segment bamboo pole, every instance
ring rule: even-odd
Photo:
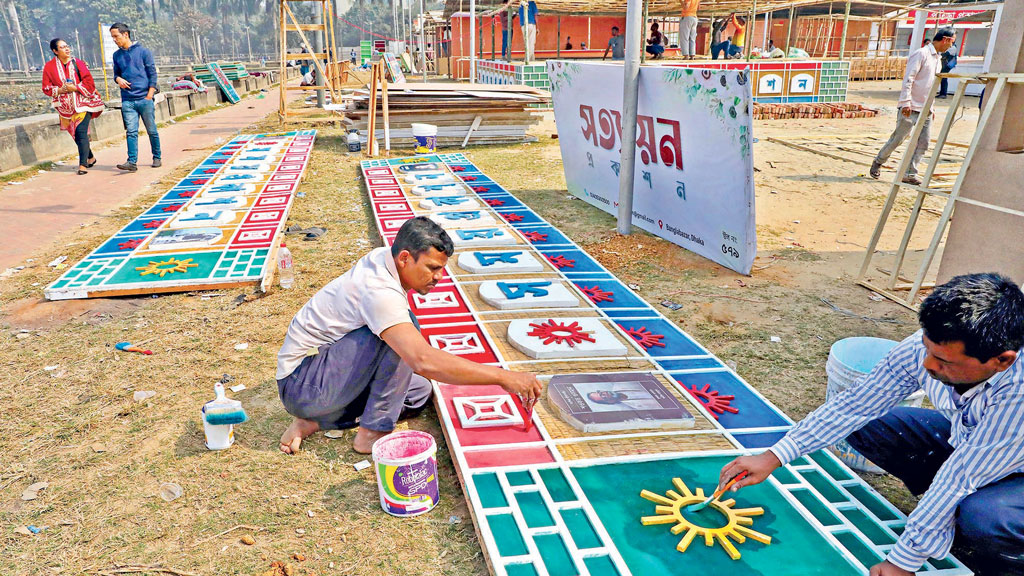
[[[839,54],[839,60],[844,60],[846,44],[847,40],[848,28],[851,6],[851,1],[847,0],[845,6],[844,16],[842,30],[842,35]]]

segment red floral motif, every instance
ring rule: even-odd
[[[574,268],[575,260],[568,259],[563,255],[560,254],[553,257],[551,256],[545,256],[555,267],[559,269],[566,268]]]
[[[119,249],[122,250],[134,249],[143,243],[145,239],[132,239],[118,244]]]
[[[172,204],[167,206],[162,209],[163,212],[174,212],[178,210],[184,206],[184,203],[180,204]]]
[[[504,205],[505,201],[498,199],[485,199],[485,203],[492,207],[498,207]],[[475,191],[479,192],[487,188],[481,187],[474,187]]]
[[[570,324],[566,324],[550,319],[539,324],[530,323],[530,327],[534,329],[526,335],[540,338],[543,345],[558,344],[567,344],[571,347],[575,347],[575,345],[585,341],[593,343],[597,341],[590,334],[582,329],[576,321]]]
[[[227,162],[229,160],[225,159],[216,159],[212,162],[219,164],[223,164]]]
[[[620,324],[626,332],[639,344],[647,350],[654,346],[665,347],[665,344],[660,341],[665,337],[660,334],[655,334],[651,332],[645,327],[633,328],[624,326]]]
[[[195,196],[196,192],[197,191],[184,191],[178,193],[177,196],[181,198],[190,198]]]
[[[196,180],[192,180],[189,182],[193,185],[204,185],[210,180],[206,179],[194,179]]]
[[[473,186],[472,189],[474,192],[481,193],[488,192],[489,188],[485,186]],[[501,204],[505,203],[502,200]]]
[[[523,220],[523,216],[519,214],[515,213],[499,213],[506,221],[511,222],[518,222]]]
[[[522,234],[524,238],[531,242],[543,242],[547,240],[547,234],[540,233],[535,231],[523,231]]]
[[[208,168],[203,170],[203,173],[208,174],[212,174],[216,173],[219,169]]]
[[[167,221],[165,219],[160,219],[158,220],[152,220],[145,223],[143,225],[144,228],[151,229],[157,228]]]
[[[615,300],[612,292],[603,290],[597,285],[590,287],[579,285],[577,285],[587,296],[594,304],[604,301],[610,302]]]
[[[735,399],[733,395],[721,395],[716,391],[710,389],[710,384],[705,384],[702,389],[697,389],[696,385],[684,386],[684,388],[708,410],[717,421],[718,415],[727,412],[734,414],[738,414],[738,409],[730,405],[731,401]]]
[[[461,172],[465,171],[465,167],[463,166],[452,166],[451,165],[450,170],[454,172]]]
[[[463,181],[474,181],[478,179],[474,176],[463,176],[461,177]]]

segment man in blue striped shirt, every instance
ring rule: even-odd
[[[870,576],[904,576],[913,574],[927,559],[947,556],[954,539],[969,553],[968,566],[984,576],[1024,575],[1024,359],[1024,293],[1011,281],[994,273],[959,276],[934,290],[919,308],[920,330],[896,346],[866,377],[807,416],[773,447],[759,455],[739,457],[721,469],[722,484],[745,470],[750,474],[732,489],[764,481],[778,466],[846,438],[857,451],[903,481],[914,494],[922,495],[902,534],[885,561],[871,568]],[[897,407],[899,402],[923,387],[936,409]]]

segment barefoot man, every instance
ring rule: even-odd
[[[409,290],[425,295],[442,279],[443,269],[455,249],[449,236],[438,224],[422,216],[404,222],[392,246],[373,249],[349,270],[316,293],[293,318],[278,356],[277,377],[281,402],[294,419],[280,440],[280,450],[290,454],[297,452],[303,439],[319,430],[359,427],[353,443],[356,452],[369,453],[375,440],[393,431],[399,418],[414,416],[427,405],[432,390],[428,378],[456,385],[497,384],[512,394],[519,394],[527,406],[536,401],[543,387],[534,375],[479,364],[431,347],[419,332],[406,297]]]

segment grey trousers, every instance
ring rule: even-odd
[[[901,145],[911,133],[921,112],[912,112],[908,118],[897,110],[897,125],[889,139],[879,152],[875,160],[880,164],[884,164],[889,158],[895,149]],[[916,175],[918,165],[928,148],[930,137],[930,123],[931,119],[930,114],[926,120],[916,146],[913,152],[912,160],[906,175]]]
[[[334,343],[321,346],[317,355],[306,357],[294,372],[278,382],[280,398],[287,412],[295,417],[316,421],[323,430],[352,428],[358,425],[373,431],[391,432],[399,419],[415,415],[426,406],[432,391],[429,381],[413,373],[410,367],[389,346],[365,326],[346,335]]]

